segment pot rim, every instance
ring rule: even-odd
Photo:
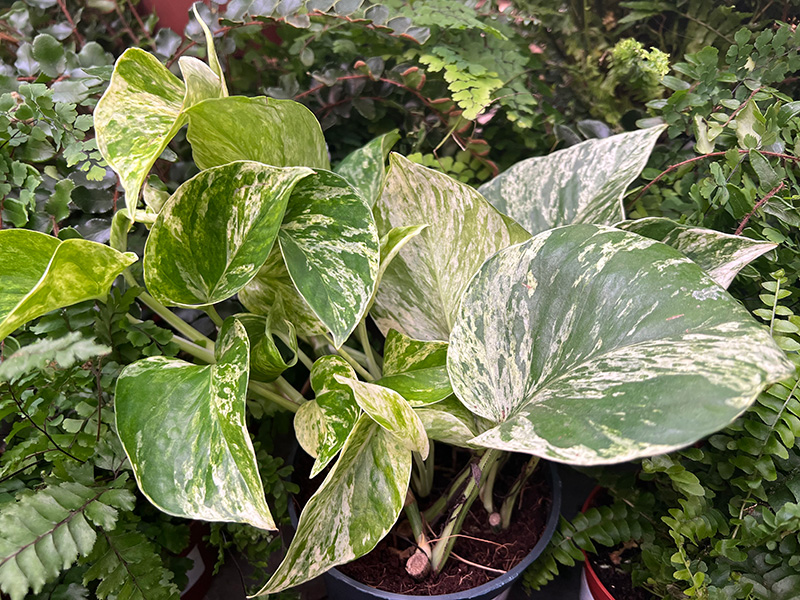
[[[519,578],[524,570],[533,563],[535,559],[539,557],[549,543],[556,529],[560,515],[561,501],[561,482],[558,472],[557,464],[550,461],[542,461],[548,465],[547,476],[551,489],[551,504],[545,528],[542,535],[528,555],[514,567],[505,573],[483,584],[457,592],[435,595],[409,595],[385,591],[362,583],[344,574],[334,567],[327,571],[324,575],[335,579],[364,593],[377,594],[384,600],[462,600],[489,593],[495,590],[499,593]]]
[[[584,556],[584,572],[590,592],[598,600],[615,600],[614,596],[604,585],[597,575],[592,566],[587,552],[581,550]],[[598,495],[606,489],[599,485],[593,488],[583,505],[581,511],[583,513],[592,508]],[[595,593],[605,595],[598,598]]]

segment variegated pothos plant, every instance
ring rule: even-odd
[[[286,557],[261,593],[284,590],[370,551],[391,529],[404,509],[432,571],[443,567],[464,513],[478,496],[506,528],[513,519],[514,496],[495,508],[490,482],[504,452],[519,452],[533,456],[517,481],[524,482],[539,458],[580,465],[612,463],[679,449],[723,427],[747,408],[764,387],[793,373],[793,368],[765,330],[724,290],[739,269],[774,245],[654,219],[626,223],[621,198],[643,168],[661,127],[586,142],[548,156],[523,161],[478,190],[393,154],[386,160],[397,134],[382,135],[331,170],[320,124],[306,108],[292,101],[230,96],[210,42],[209,65],[192,58],[179,59],[182,81],[142,49],[122,54],[95,115],[98,148],[120,177],[128,206],[116,214],[110,246],[17,230],[0,231],[0,338],[45,312],[105,293],[118,274],[137,284],[127,267],[139,257],[126,251],[126,235],[136,221],[151,228],[143,259],[145,293],[139,298],[176,328],[175,340],[194,362],[154,356],[131,365],[119,377],[115,403],[117,430],[142,493],[163,512],[189,518],[247,523],[267,530],[275,527],[264,494],[247,425],[247,398],[261,398],[295,412],[296,439],[315,460],[311,475],[328,472],[305,507]],[[430,493],[432,440],[471,449],[478,465],[458,477],[450,491],[460,495],[435,545],[426,538],[414,497]],[[144,183],[154,162],[184,123],[199,171],[164,202]],[[179,319],[167,306],[203,309],[218,323],[215,341]],[[314,398],[308,401],[280,376],[300,360],[308,369]],[[213,305],[236,295],[248,312],[220,320]],[[381,355],[367,336],[366,319],[372,319],[385,338]]]

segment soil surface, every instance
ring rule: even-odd
[[[369,554],[351,563],[337,567],[339,571],[367,585],[390,592],[413,595],[440,595],[469,589],[486,583],[517,565],[532,550],[544,531],[551,502],[551,492],[545,476],[544,468],[541,464],[529,479],[520,495],[511,526],[506,530],[493,532],[488,522],[488,515],[479,498],[474,502],[450,557],[443,571],[418,583],[404,570],[405,560],[413,550],[410,533],[402,531],[407,524],[402,513],[398,523],[389,535]],[[441,487],[435,489],[427,499],[418,499],[422,511],[438,497],[455,475],[468,463],[469,453],[456,451],[451,454],[446,452],[437,453],[436,470],[436,482],[441,481]],[[502,470],[495,485],[495,509],[499,511],[504,496],[529,457],[513,456]],[[302,505],[313,492],[313,487],[303,485],[303,480],[311,465],[302,450],[295,465],[301,488],[298,500]],[[313,482],[315,486],[325,478],[321,473]],[[437,536],[442,523],[434,523],[433,528]],[[480,566],[474,566],[461,561],[458,557]],[[429,530],[429,537],[436,538]]]
[[[655,600],[656,597],[646,590],[633,586],[630,572],[624,569],[624,565],[628,565],[638,552],[638,548],[627,548],[622,546],[597,555],[591,555],[589,559],[593,569],[598,578],[616,600]]]

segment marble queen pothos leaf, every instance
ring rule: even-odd
[[[423,459],[427,458],[429,450],[429,442],[423,425],[408,402],[398,393],[391,389],[370,383],[361,382],[356,378],[333,375],[337,382],[349,386],[353,391],[355,400],[364,412],[388,432],[395,436],[407,449],[420,453]]]
[[[205,99],[226,95],[224,84],[213,70],[197,59],[183,56],[179,61],[185,84],[173,75],[156,57],[138,48],[130,48],[122,54],[115,65],[109,86],[98,103],[94,112],[94,122],[98,147],[105,160],[118,173],[125,192],[127,206],[132,209],[136,207],[140,190],[152,165],[186,120],[184,111],[195,103]]]
[[[310,474],[312,478],[321,472],[340,451],[362,411],[355,400],[352,388],[337,381],[335,375],[353,379],[357,377],[351,366],[343,359],[337,356],[328,355],[319,358],[312,367],[310,375],[311,386],[315,393],[315,398],[301,405],[294,417],[294,427],[297,439],[300,444],[307,453],[316,459]]]
[[[480,446],[533,454],[557,461],[586,465],[620,462],[681,448],[727,425],[749,406],[763,388],[792,374],[795,370],[764,327],[755,322],[745,309],[693,262],[673,248],[635,234],[601,226],[574,225],[543,232],[527,242],[501,251],[486,261],[466,291],[450,341],[447,365],[455,392],[467,408],[496,425],[470,441]]]
[[[380,250],[378,234],[372,213],[359,194],[342,176],[328,171],[318,170],[313,175],[298,183],[292,193],[278,237],[287,269],[298,291],[319,319],[331,332],[334,344],[338,348],[344,343],[361,320],[373,295],[380,261]]]
[[[192,107],[187,111],[189,122],[187,137],[192,147],[194,161],[201,170],[239,160],[251,160],[279,167],[288,166],[301,166],[324,169],[330,168],[327,149],[320,125],[313,113],[303,105],[291,100],[279,100],[263,97],[233,96],[207,100]]]
[[[246,330],[234,319],[224,326],[215,348],[216,364],[201,366],[163,357],[152,357],[129,365],[121,373],[116,386],[115,413],[118,434],[132,466],[140,490],[159,509],[171,515],[202,520],[246,523],[261,529],[276,529],[266,502],[255,455],[245,421],[245,401],[248,382],[249,346]]]
[[[777,247],[777,244],[755,240],[746,237],[722,233],[714,230],[681,224],[665,218],[653,217],[618,223],[615,227],[660,241],[679,250],[706,271],[721,287],[728,288],[736,275],[742,268],[760,256]]]
[[[241,161],[205,170],[180,186],[159,213],[146,244],[144,266],[145,283],[153,297],[166,304],[188,307],[208,305],[227,299],[253,279],[268,257],[277,235],[291,192],[299,181],[313,172],[308,168],[276,168],[255,162]]]
[[[366,415],[362,415],[346,442],[339,459],[318,490],[307,503],[301,515],[295,535],[280,566],[257,596],[272,594],[310,580],[333,567],[353,560],[369,552],[389,531],[396,521],[405,501],[412,467],[412,453],[395,438]]]
[[[346,178],[362,195],[371,208],[379,197],[384,182],[386,171],[386,159],[390,150],[400,138],[398,131],[393,130],[374,139],[361,148],[355,150],[346,156],[335,168],[335,172]]]
[[[479,191],[500,211],[516,220],[533,235],[558,226],[583,223],[611,225],[624,219],[622,198],[628,186],[642,171],[657,139],[666,126],[659,126],[598,139],[592,139],[545,156],[523,160],[480,187]]]
[[[248,335],[250,347],[250,373],[252,378],[264,382],[271,382],[278,378],[284,371],[297,363],[297,339],[294,326],[289,322],[284,321],[271,315],[267,317],[253,314],[241,313],[232,317],[243,325]],[[281,341],[282,351],[275,340],[276,336]],[[234,322],[229,319],[228,326]]]
[[[432,404],[443,400],[453,393],[446,367],[447,344],[443,342],[427,342],[413,339],[391,329],[385,338],[383,376],[375,383],[396,391],[414,407]]]
[[[7,229],[0,231],[0,310],[0,341],[25,323],[50,311],[94,298],[103,298],[116,277],[128,266],[138,260],[134,253],[121,253],[105,245],[82,239],[71,239],[64,241],[43,233],[20,229]]]
[[[377,293],[372,314],[384,335],[393,328],[415,339],[447,341],[463,291],[484,260],[500,249],[530,238],[524,229],[494,208],[472,188],[445,175],[413,163],[394,153],[390,157],[390,167],[383,193],[374,210],[379,232],[384,235],[394,227],[421,225],[429,225],[405,245],[387,267]]]

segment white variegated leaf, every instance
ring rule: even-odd
[[[118,378],[115,400],[115,415],[118,434],[132,466],[140,490],[159,509],[171,515],[195,519],[244,523],[263,529],[276,529],[267,505],[254,451],[245,422],[245,405],[249,367],[249,346],[246,332],[241,323],[233,319],[225,322],[215,348],[216,364],[201,366],[159,356],[141,360],[126,367]]]
[[[390,530],[395,523],[405,502],[412,467],[412,453],[395,438],[366,415],[362,415],[348,439],[339,459],[318,490],[307,503],[300,517],[296,533],[280,566],[257,596],[272,594],[310,580],[333,567],[353,560],[368,553]]]
[[[708,272],[715,281],[724,288],[728,288],[736,275],[742,268],[760,256],[777,247],[777,244],[724,233],[709,229],[680,224],[665,218],[652,217],[631,221],[624,221],[614,226],[618,228],[637,233],[646,237],[660,241],[679,250]]]
[[[599,139],[592,139],[545,156],[523,160],[480,187],[479,191],[500,211],[513,218],[534,235],[557,226],[582,223],[611,225],[625,218],[622,199],[626,189],[641,172],[646,164],[655,142],[666,126],[660,125],[652,128],[630,132]]]
[[[496,424],[470,442],[485,447],[530,453],[558,461],[586,465],[618,462],[681,448],[727,425],[751,404],[763,388],[792,374],[795,370],[764,327],[754,321],[747,311],[694,263],[671,247],[629,232],[599,226],[571,225],[540,234],[527,242],[504,250],[487,260],[466,291],[448,348],[448,368],[454,391],[468,409]]]
[[[482,431],[478,425],[485,421],[468,410],[455,396],[451,396],[440,402],[415,408],[415,412],[422,422],[429,439],[464,448],[481,448],[470,441]]]
[[[355,400],[362,410],[389,433],[393,435],[408,449],[420,453],[426,459],[429,451],[429,442],[423,425],[408,402],[398,393],[391,389],[375,384],[362,382],[355,378],[338,375],[333,375],[337,382],[349,386],[353,391]]]
[[[355,372],[345,360],[337,356],[328,355],[319,358],[313,365],[310,375],[311,386],[315,393],[315,399],[303,404],[295,414],[294,427],[298,441],[305,451],[316,459],[310,474],[312,478],[322,471],[339,452],[353,428],[361,412],[350,386],[338,382],[334,376],[338,375],[348,378],[356,378]]]
[[[392,328],[419,340],[447,340],[462,293],[470,279],[486,258],[504,247],[528,239],[529,235],[513,221],[498,212],[474,189],[443,174],[415,164],[396,154],[392,154],[385,189],[374,210],[379,231],[383,236],[393,228],[427,224],[427,228],[408,241],[387,267],[378,290],[372,314],[384,335]]]
[[[401,138],[396,129],[374,139],[364,146],[352,152],[343,159],[335,169],[337,173],[346,178],[361,194],[370,207],[374,205],[379,196],[384,182],[386,171],[385,165],[387,156],[392,147]]]
[[[451,395],[452,391],[446,366],[447,344],[443,342],[427,342],[413,339],[394,330],[390,330],[386,338],[384,353],[383,375],[375,384],[393,389],[399,393],[414,407],[436,403]]]

